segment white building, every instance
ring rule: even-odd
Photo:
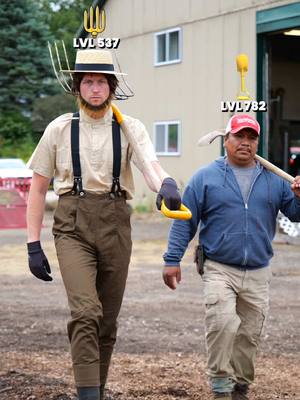
[[[119,37],[121,41],[117,54],[122,70],[128,73],[127,80],[136,94],[133,98],[118,104],[122,112],[137,117],[145,124],[154,143],[161,164],[176,180],[183,187],[196,169],[222,154],[222,146],[219,139],[206,148],[197,147],[197,140],[204,134],[212,130],[224,127],[230,115],[221,111],[221,101],[235,100],[240,87],[240,78],[236,68],[236,56],[241,53],[248,54],[249,68],[246,77],[246,86],[253,99],[266,100],[268,107],[267,113],[258,112],[257,116],[262,126],[260,153],[282,168],[289,169],[289,147],[300,147],[300,36],[300,14],[300,1],[254,0],[102,0],[93,2],[106,10],[106,27],[103,37]],[[136,203],[153,204],[153,196],[144,184],[140,174],[136,173]],[[294,29],[293,35],[284,34]]]

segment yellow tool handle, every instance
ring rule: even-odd
[[[182,203],[179,210],[169,210],[166,206],[163,199],[161,207],[161,211],[166,217],[175,219],[188,220],[192,218],[192,214],[190,210],[183,204]]]
[[[192,216],[192,214],[189,209],[182,204],[181,205],[180,210],[169,210],[165,205],[163,200],[162,203],[161,211],[166,217],[170,218],[186,220],[190,219]],[[123,118],[122,114],[118,108],[115,104],[111,104],[112,110],[116,118],[118,123],[121,125],[123,122]]]
[[[123,121],[123,117],[119,109],[118,108],[115,104],[111,104],[112,109],[113,113],[114,114],[116,118],[118,123],[121,124]]]

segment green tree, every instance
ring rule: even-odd
[[[58,94],[53,96],[49,96],[39,100],[40,101],[35,102],[31,120],[32,120],[32,127],[35,132],[43,132],[45,128],[50,122],[61,114],[73,112],[77,111],[76,101],[74,97],[70,95],[64,94]]]
[[[34,0],[39,2],[44,12],[47,13],[50,31],[55,40],[59,41],[63,40],[65,44],[70,62],[70,66],[74,65],[76,52],[73,48],[73,38],[75,38],[80,27],[83,22],[83,18],[84,10],[88,10],[93,3],[93,0],[60,0],[54,1],[42,0]],[[59,53],[63,56],[63,52]]]
[[[47,41],[64,40],[68,53],[71,67],[75,58],[75,52],[73,48],[73,39],[82,23],[84,9],[88,9],[92,4],[92,0],[58,0],[54,1],[44,0],[1,0],[0,5],[0,39],[1,43],[0,76],[0,156],[19,156],[26,160],[40,137],[40,133],[50,121],[61,113],[73,111],[75,107],[73,99],[65,95],[54,75],[48,50]]]
[[[19,157],[27,160],[32,152],[36,143],[37,139],[33,140],[31,122],[29,118],[25,117],[18,112],[14,112],[10,111],[4,115],[0,115],[0,157]]]
[[[47,41],[52,39],[47,23],[47,16],[42,10],[38,8],[33,0],[5,0],[0,2],[0,42],[2,47],[1,51],[0,66],[0,112],[13,111],[21,111],[25,115],[29,115],[34,100],[39,97],[54,93],[57,89],[49,77],[51,67],[47,47]]]

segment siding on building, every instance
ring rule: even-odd
[[[195,170],[219,156],[221,151],[221,143],[219,139],[206,148],[197,147],[197,140],[204,134],[212,130],[224,127],[229,117],[229,113],[222,113],[220,109],[221,101],[235,99],[240,86],[239,75],[236,70],[236,56],[242,52],[249,56],[249,70],[246,77],[246,86],[255,100],[256,92],[256,11],[293,3],[293,1],[257,0],[125,0],[106,0],[105,5],[107,20],[107,26],[103,36],[108,37],[121,37],[121,43],[116,53],[123,72],[128,72],[127,80],[136,95],[127,101],[118,103],[121,111],[140,119],[146,126],[152,139],[155,121],[177,120],[181,121],[181,147],[179,156],[159,156],[160,163],[183,188]],[[182,31],[182,62],[171,65],[154,66],[154,33],[174,27],[180,27]],[[153,205],[154,196],[146,186],[141,175],[135,171],[136,193],[134,204],[146,202]]]

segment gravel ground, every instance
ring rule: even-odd
[[[192,245],[187,253],[182,266],[183,280],[176,291],[171,291],[163,285],[161,277],[161,255],[165,250],[169,221],[158,214],[148,215],[134,215],[132,219],[134,246],[127,287],[120,317],[119,335],[110,375],[110,390],[115,400],[149,399],[210,399],[205,372],[206,355],[204,341],[203,310],[203,285],[192,264]],[[25,242],[26,230],[0,230],[0,305],[0,400],[70,400],[75,399],[66,329],[68,309],[51,237],[51,213],[47,212],[43,232],[43,246],[52,267],[54,280],[50,285],[37,280],[28,273]],[[300,252],[299,241],[278,234],[275,245],[275,256],[272,262],[273,278],[271,289],[271,308],[257,363],[257,376],[249,399],[300,399],[300,344],[299,340],[300,324],[300,273],[299,262]]]

